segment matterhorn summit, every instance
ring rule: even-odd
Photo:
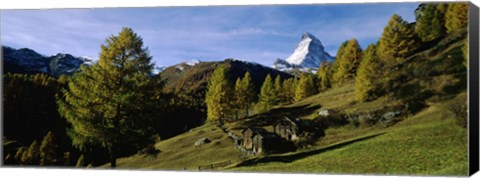
[[[324,51],[324,47],[319,39],[306,31],[302,36],[302,37],[295,50],[286,60],[277,59],[274,64],[274,68],[284,70],[292,68],[312,68],[317,69],[320,65],[322,61],[330,61],[334,59],[331,55]]]

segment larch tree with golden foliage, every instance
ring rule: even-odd
[[[339,64],[339,60],[338,59],[342,58],[343,55],[345,51],[345,47],[347,46],[348,42],[348,40],[342,43],[337,51],[334,62],[333,63],[330,69],[330,71],[332,74],[336,72],[338,68]],[[331,82],[333,82],[332,80]]]
[[[318,88],[319,86],[319,91],[323,91],[331,87],[331,62],[322,61],[317,72],[317,77],[319,81]]]
[[[283,97],[284,93],[283,90],[282,81],[280,75],[277,75],[274,82],[274,89],[277,100],[276,99],[275,104],[279,104],[283,102],[285,102],[286,101],[282,99],[285,97]]]
[[[255,89],[253,84],[253,80],[249,72],[246,72],[243,78],[238,78],[235,84],[235,103],[240,110],[244,110],[245,111],[245,115],[248,117],[251,104],[254,103],[255,99]]]
[[[418,41],[414,31],[415,27],[413,24],[409,24],[407,21],[403,20],[401,16],[394,14],[391,18],[386,26],[378,43],[377,51],[377,55],[380,61],[382,70],[382,78],[379,84],[384,92],[389,92],[401,83],[396,82],[396,78],[398,77],[399,73],[395,70],[398,66],[400,64],[406,61],[407,57],[411,55],[418,47]]]
[[[336,58],[338,64],[337,68],[333,74],[332,79],[334,81],[335,85],[340,85],[350,78],[353,78],[356,74],[357,69],[359,65],[360,61],[362,57],[362,50],[357,40],[356,39],[352,39],[347,42],[347,44],[343,50],[342,55],[338,58]]]
[[[91,66],[81,66],[80,72],[74,74],[72,79],[68,83],[68,87],[63,90],[63,97],[58,98],[59,112],[73,127],[70,131],[73,145],[81,149],[91,146],[101,146],[107,149],[110,155],[110,166],[115,168],[117,156],[120,147],[129,146],[143,147],[146,141],[155,132],[154,123],[161,109],[161,99],[159,93],[163,85],[160,79],[152,75],[153,64],[147,48],[143,46],[142,38],[129,28],[123,28],[118,35],[108,37],[102,46],[98,63]]]
[[[355,96],[356,100],[361,102],[370,100],[375,98],[376,87],[378,87],[377,82],[379,76],[380,66],[378,59],[376,55],[376,46],[372,44],[373,45],[369,45],[365,51],[359,67],[357,73],[355,80]]]
[[[205,100],[207,107],[207,119],[211,121],[218,121],[221,125],[225,120],[226,118],[230,116],[232,112],[231,107],[233,92],[232,86],[230,83],[228,75],[228,71],[226,67],[220,64],[215,70],[212,75],[209,82]]]
[[[259,96],[258,97],[257,109],[261,112],[266,111],[270,109],[274,106],[275,106],[278,99],[277,97],[278,97],[275,91],[274,82],[273,84],[272,78],[270,74],[267,74],[267,75],[262,85]]]
[[[317,93],[317,89],[315,83],[314,76],[311,74],[302,74],[296,87],[295,97],[295,101],[299,101],[304,99],[308,97]]]
[[[385,28],[379,41],[378,52],[379,57],[384,61],[393,65],[400,63],[405,61],[408,56],[417,48],[417,42],[416,37],[414,31],[414,26],[406,21],[402,19],[402,17],[396,14],[391,17],[391,18]]]
[[[453,2],[448,4],[448,6],[447,10],[445,14],[445,27],[447,28],[447,32],[450,33],[467,27],[468,23],[468,3],[462,2]]]
[[[294,87],[294,82],[295,78],[287,78],[289,79],[285,79],[282,84],[283,88],[283,100],[288,103],[290,103],[294,101],[294,94],[295,96]]]
[[[46,136],[43,139],[40,146],[40,165],[54,165],[56,162],[57,157],[57,153],[56,153],[58,145],[55,144],[55,137],[53,133],[52,132],[48,132]]]
[[[249,72],[246,72],[242,80],[242,84],[246,90],[245,95],[245,100],[246,102],[244,104],[247,117],[249,114],[249,110],[250,110],[252,105],[255,103],[256,99],[257,92],[255,88],[255,84],[251,75]]]
[[[419,5],[423,8],[417,8],[416,12],[418,15],[416,18],[416,25],[415,32],[420,39],[425,42],[429,41],[434,40],[445,35],[446,34],[445,23],[444,17],[447,6],[445,3],[427,3]]]

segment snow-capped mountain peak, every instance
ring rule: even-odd
[[[277,59],[273,66],[276,68],[313,68],[315,69],[319,67],[321,62],[325,60],[332,60],[335,58],[328,54],[325,50],[320,40],[310,33],[307,32],[303,33],[299,43],[293,53],[285,60]]]
[[[305,32],[305,34],[304,32],[301,39],[302,41],[305,40],[315,40],[319,42],[320,44],[321,46],[321,44],[320,40],[310,33],[309,32]]]

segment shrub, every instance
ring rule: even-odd
[[[316,116],[318,117],[314,119],[314,121],[320,128],[325,129],[326,129],[333,126],[341,126],[349,123],[348,119],[347,118],[344,114],[342,114],[335,112],[332,111],[330,115],[328,116]]]
[[[405,105],[408,112],[414,114],[412,113],[416,113],[420,111],[426,107],[427,106],[424,102],[420,100],[421,101],[415,100],[410,100],[412,101],[408,101]]]
[[[448,110],[451,112],[452,116],[456,121],[457,125],[462,126],[460,127],[466,128],[468,124],[467,117],[468,119],[468,114],[467,107],[466,103],[460,102],[457,102],[453,103],[448,106]]]
[[[346,116],[346,117],[349,123],[353,125],[355,127],[359,127],[360,125],[359,117],[358,116],[354,116],[354,115],[349,114],[347,115]]]
[[[378,116],[377,118],[374,114],[370,113],[366,113],[366,114],[359,115],[358,117],[358,121],[360,126],[366,127],[374,125],[378,122]]]

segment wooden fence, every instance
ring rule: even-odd
[[[224,167],[232,163],[232,161],[230,160],[228,161],[220,162],[207,165],[200,166],[199,165],[198,170],[202,171],[200,170],[212,170],[216,168],[223,167]]]

